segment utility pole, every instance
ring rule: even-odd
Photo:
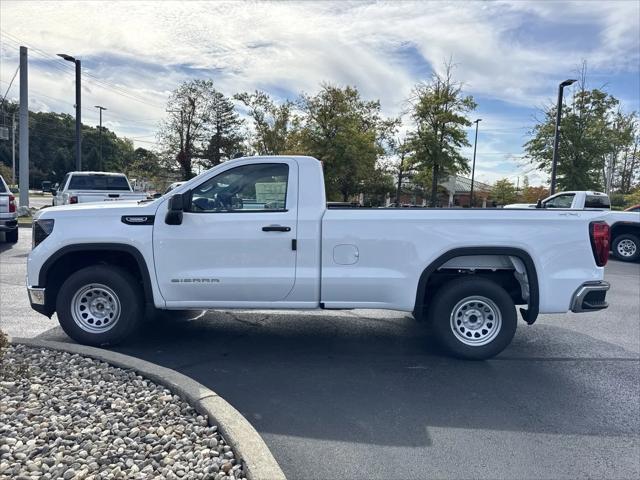
[[[12,185],[16,185],[16,175],[15,152],[15,137],[16,139],[15,131],[16,127],[15,120],[15,109],[12,113]]]
[[[29,206],[29,134],[28,111],[28,48],[20,45],[20,83],[19,126],[20,130],[19,143],[19,203],[20,207]]]
[[[76,99],[75,106],[76,154],[76,171],[82,171],[82,160],[81,137],[81,61],[67,54],[57,54],[62,58],[67,61],[71,62],[75,64],[75,95]]]
[[[560,128],[563,98],[563,90],[565,86],[569,86],[578,80],[573,79],[569,79],[560,83],[558,90],[557,110],[554,143],[553,148],[552,167],[550,191],[550,195],[555,194],[556,184],[556,178],[558,155],[559,146]]]
[[[107,110],[108,109],[102,106],[96,105],[95,104],[95,108],[99,109],[99,170],[103,169],[102,143],[102,114],[103,110]]]
[[[474,147],[472,167],[472,172],[470,192],[470,208],[473,208],[474,204],[474,178],[475,170],[476,154],[478,134],[478,130],[479,122],[483,119],[477,119],[473,122],[476,124],[475,136]]]

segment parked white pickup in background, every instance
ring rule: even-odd
[[[146,198],[146,194],[142,192],[135,192],[133,191],[127,178],[124,174],[104,172],[70,172],[64,178],[55,194],[52,202],[53,206],[83,203],[89,203],[109,201],[141,200]]]

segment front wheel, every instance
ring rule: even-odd
[[[130,337],[138,326],[144,314],[143,307],[142,291],[139,284],[131,274],[118,267],[100,265],[83,268],[70,276],[63,284],[58,294],[56,308],[59,322],[66,334],[79,343],[96,346],[117,344]]]
[[[498,284],[485,278],[470,276],[452,280],[439,289],[429,308],[429,318],[434,333],[442,346],[451,354],[461,358],[478,360],[491,358],[499,353],[509,345],[515,333],[517,325],[517,316],[514,303],[509,294]]]
[[[640,241],[638,237],[632,234],[621,234],[614,238],[612,249],[613,255],[620,260],[630,262],[638,260],[640,257]]]

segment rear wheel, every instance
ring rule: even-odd
[[[8,243],[16,243],[18,242],[18,238],[19,232],[18,234],[19,229],[15,228],[14,230],[8,231],[5,234],[5,241]]]
[[[59,322],[66,334],[79,343],[96,346],[117,344],[131,336],[139,325],[144,313],[141,287],[133,276],[120,268],[109,266],[92,266],[80,270],[71,275],[63,284],[58,294],[56,308]]]
[[[486,359],[495,356],[507,347],[515,334],[517,323],[517,316],[514,303],[509,294],[498,284],[488,279],[477,277],[462,277],[450,281],[440,289],[430,305],[428,316],[435,336],[448,352],[457,357],[468,359]]]
[[[615,257],[620,260],[629,262],[638,260],[640,257],[640,241],[638,237],[632,234],[622,234],[614,238],[612,252]]]

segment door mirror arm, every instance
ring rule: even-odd
[[[541,199],[538,199],[536,204],[536,208],[544,208],[543,204]]]
[[[165,223],[169,225],[178,225],[182,224],[184,208],[185,197],[188,198],[185,194],[175,194],[171,196],[168,202],[168,208],[165,219]]]

